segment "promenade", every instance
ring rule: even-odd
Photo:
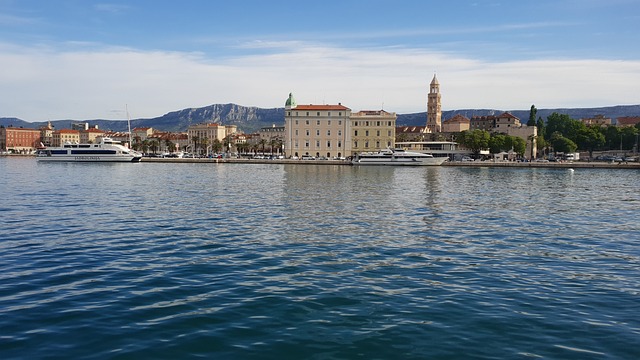
[[[640,163],[585,162],[584,161],[570,162],[513,162],[505,161],[501,162],[487,161],[476,161],[474,162],[445,162],[440,166],[477,167],[496,167],[519,168],[591,168],[614,169],[640,169]],[[281,164],[304,165],[351,165],[350,161],[342,160],[302,160],[280,159],[269,160],[267,159],[213,159],[203,158],[199,159],[189,158],[184,159],[178,158],[143,158],[142,163],[207,163],[250,164]]]

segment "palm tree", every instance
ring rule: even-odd
[[[168,151],[168,152],[173,153],[175,149],[175,144],[168,138],[164,140],[164,143]]]
[[[150,138],[149,141],[149,146],[152,152],[155,154],[158,148],[159,144],[159,142],[157,138]]]
[[[136,135],[133,139],[134,144],[132,144],[132,148],[137,151],[139,151],[141,148],[141,137],[138,135]]]
[[[213,152],[218,153],[222,150],[223,146],[221,141],[217,139],[214,139],[212,143],[212,150]]]
[[[201,149],[203,149],[205,153],[205,155],[208,155],[207,150],[209,144],[209,140],[206,136],[202,138],[200,142]]]
[[[194,142],[193,151],[191,151],[195,154],[197,152],[199,141],[200,140],[198,136],[196,135],[197,136],[193,136],[191,140],[192,140],[193,144]]]
[[[260,147],[261,145],[262,150],[262,154],[266,153],[265,152],[265,147],[267,143],[267,140],[265,139],[261,139],[259,142]]]

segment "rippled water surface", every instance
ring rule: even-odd
[[[91,359],[190,358],[328,359],[455,358],[640,359],[640,172],[634,170],[443,168],[391,168],[303,165],[177,164],[45,164],[30,158],[0,158],[0,359],[73,358]]]

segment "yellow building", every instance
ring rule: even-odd
[[[351,114],[350,118],[352,145],[351,149],[353,153],[378,151],[382,149],[395,146],[395,139],[396,121],[397,117],[396,113],[390,113],[383,110],[378,110],[374,111],[361,111]]]
[[[190,145],[189,150],[196,152],[198,148],[203,149],[207,149],[211,145],[213,141],[217,140],[221,142],[227,137],[236,133],[237,129],[237,125],[222,125],[215,123],[205,123],[188,126],[187,133]]]
[[[352,111],[341,104],[333,105],[297,105],[293,97],[291,93],[285,104],[285,133],[284,150],[287,157],[295,156],[300,157],[305,155],[330,158],[351,156],[351,142],[349,128],[349,119]]]
[[[80,132],[77,130],[66,129],[62,129],[53,132],[52,141],[52,146],[59,147],[66,143],[80,143]]]

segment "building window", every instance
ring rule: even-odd
[[[389,137],[393,135],[391,135],[391,130],[388,130],[388,135]]]
[[[358,126],[358,122],[356,121],[355,120],[353,125],[355,126]]]
[[[320,112],[317,112],[317,116],[320,116]]]
[[[320,120],[317,120],[317,126],[320,126]],[[319,113],[318,112],[318,114],[319,114]]]
[[[309,120],[307,120],[305,121],[306,125],[309,125]]]
[[[369,121],[366,121],[365,124],[365,126],[369,126]]]
[[[341,112],[339,112],[339,116],[341,116]]]
[[[316,148],[320,148],[320,141],[318,140],[316,140]]]
[[[337,145],[339,149],[340,147],[341,149],[341,141],[338,141]]]
[[[358,148],[358,142],[356,141],[354,141],[354,148]]]
[[[295,135],[298,136],[298,129],[295,130]]]
[[[327,142],[327,148],[331,148],[331,142],[329,139]]]
[[[338,130],[338,137],[341,137],[341,130]]]
[[[354,130],[354,136],[358,136],[358,130]]]
[[[310,134],[310,132],[307,128],[306,130],[306,136],[309,136]]]
[[[290,111],[288,111],[287,114],[287,116],[290,116]]]
[[[367,140],[365,143],[365,148],[369,148],[369,143]]]
[[[320,131],[318,128],[316,131],[316,136],[320,136]]]
[[[380,136],[380,130],[377,130],[376,132],[376,136]]]
[[[309,116],[309,112],[306,112],[306,116]]]
[[[307,139],[305,142],[305,148],[309,148],[309,142]]]
[[[329,130],[331,129],[327,130],[327,136],[331,136],[331,130]]]
[[[342,121],[340,119],[338,122],[339,127],[340,126],[342,125]]]
[[[380,121],[377,121],[377,125],[375,126],[380,126],[381,122],[380,124]]]
[[[365,136],[369,136],[369,132],[367,129],[365,132]]]
[[[380,142],[378,141],[376,141],[376,148],[379,149],[380,147]]]
[[[327,115],[329,118],[331,116],[331,112],[328,112]]]
[[[331,124],[331,120],[328,120],[327,123],[330,127]]]

